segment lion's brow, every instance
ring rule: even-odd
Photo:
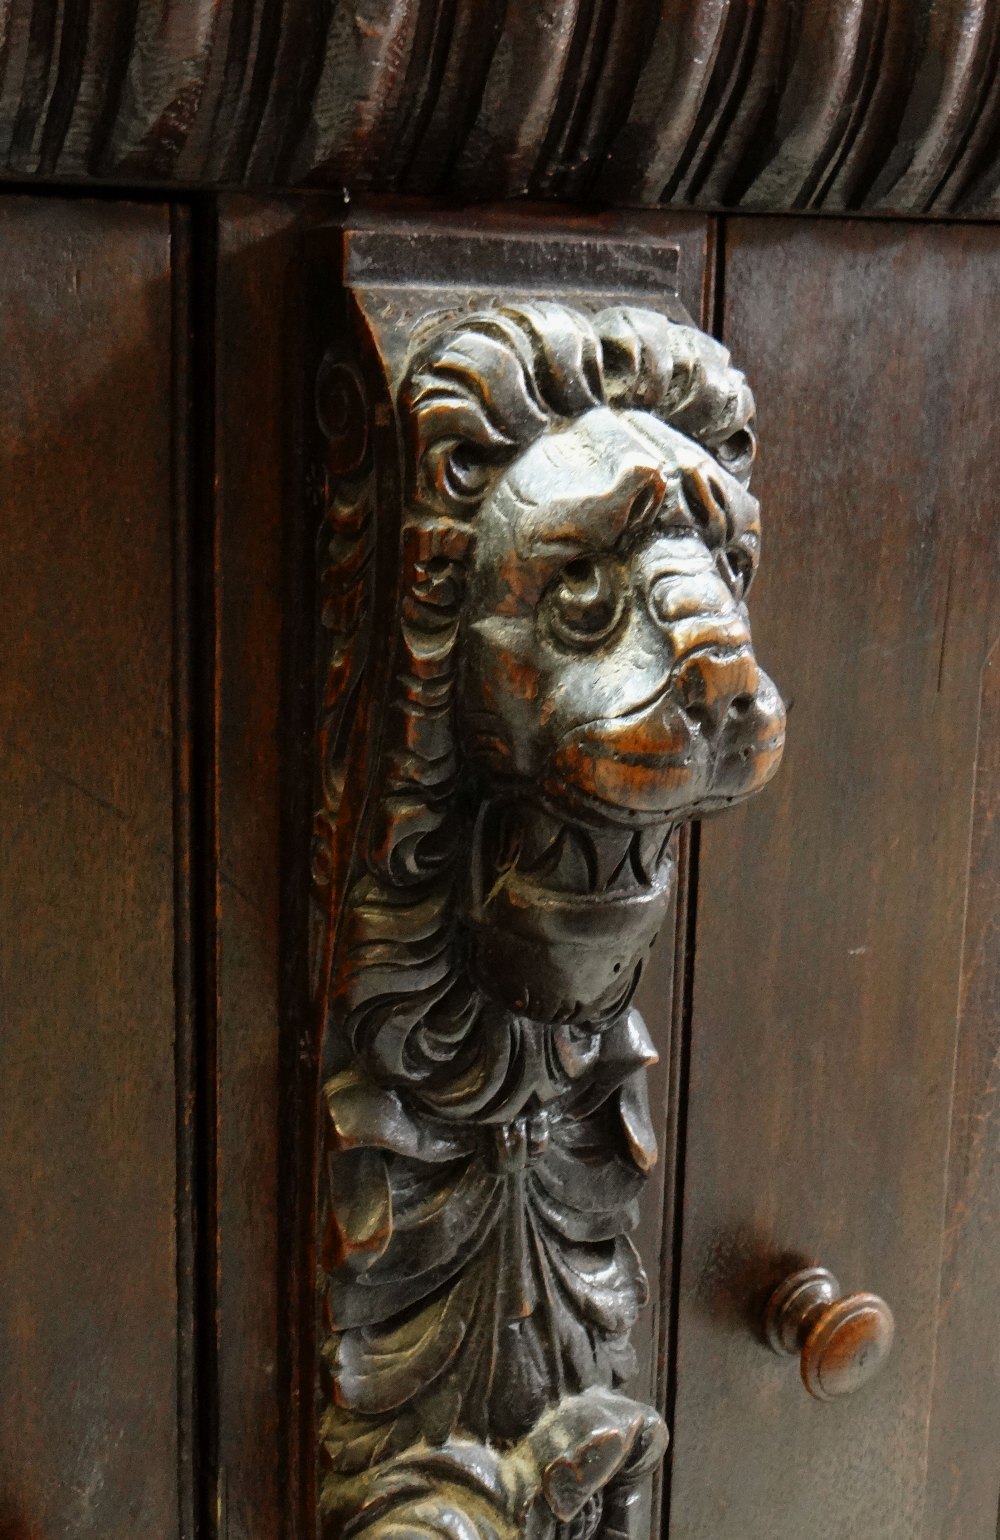
[[[664,481],[668,488],[677,478],[667,466],[647,465],[648,481],[641,468],[626,462],[615,466],[609,475],[608,464],[595,455],[591,468],[606,473],[589,482],[577,472],[575,479],[562,476],[556,484],[548,488],[527,477],[514,477],[507,486],[507,498],[516,515],[525,515],[533,526],[531,539],[561,545],[568,541],[589,548],[596,543],[611,547],[645,533],[654,526],[661,501]]]

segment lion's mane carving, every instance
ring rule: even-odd
[[[350,1482],[383,1472],[363,1501],[380,1515],[417,1469],[407,1451],[427,1447],[467,1465],[468,1443],[511,1452],[568,1396],[584,1421],[588,1394],[610,1395],[626,1426],[647,1414],[613,1389],[634,1369],[628,1334],[646,1295],[645,1276],[629,1238],[643,1179],[656,1154],[644,1083],[654,1050],[630,998],[671,896],[676,824],[749,796],[774,772],[782,749],[784,714],[778,694],[753,657],[744,598],[759,557],[758,505],[746,488],[754,455],[752,395],[720,343],[648,310],[615,307],[594,317],[542,301],[433,321],[416,342],[397,399],[407,469],[398,632],[391,640],[395,689],[385,711],[378,767],[345,906],[326,1035],[325,1300],[330,1407],[324,1423],[328,1511],[342,1507]],[[592,1531],[601,1509],[589,1492]]]
[[[764,782],[780,756],[783,716],[777,693],[754,664],[742,601],[760,553],[756,502],[745,489],[754,453],[751,393],[720,343],[652,312],[622,308],[588,318],[556,304],[539,303],[478,313],[441,326],[416,348],[401,394],[401,414],[409,436],[409,480],[396,678],[361,874],[352,891],[336,1001],[337,1031],[381,1082],[411,1086],[442,1112],[481,1114],[495,1088],[498,1040],[509,1032],[509,1010],[495,1011],[468,963],[468,885],[470,850],[486,862],[506,831],[481,827],[483,802],[503,789],[509,816],[520,780],[533,801],[541,777],[554,821],[566,827],[561,799],[584,760],[605,777],[605,799],[582,792],[573,832],[587,831],[589,848],[575,853],[577,866],[621,863],[622,850],[593,848],[626,824],[634,835],[626,860],[640,881],[663,865],[665,840],[676,821],[713,805],[711,788],[658,761],[648,724],[631,741],[605,717],[610,754],[601,766],[590,742],[568,743],[544,765],[532,742],[544,736],[541,719],[583,657],[598,664],[579,685],[584,707],[601,707],[602,665],[615,691],[629,692],[622,662],[653,698],[677,660],[669,639],[686,629],[688,716],[703,719],[677,754],[719,755],[705,727],[712,689],[751,709],[732,724],[732,758],[749,752],[753,762],[716,795],[715,804],[735,801]],[[649,542],[659,522],[689,571],[651,657],[645,636],[577,641],[565,627],[601,624],[609,603],[587,558],[609,543],[598,519],[609,508],[619,544]],[[550,988],[499,990],[501,1002],[532,1018],[590,1024],[619,1016],[637,980],[634,964],[607,997],[549,1003]],[[550,458],[547,489],[564,527],[547,532],[556,560],[537,560],[541,536],[517,520],[509,474],[530,452]],[[490,653],[481,628],[514,629],[518,598],[531,615],[561,599],[566,646],[552,645],[547,676],[534,634]],[[515,531],[533,557],[532,590],[521,596],[502,563],[528,565],[514,543]],[[646,946],[664,908],[656,902],[642,926]],[[702,544],[716,570],[698,570],[690,548]],[[589,530],[570,527],[588,497]],[[529,834],[540,844],[553,830],[537,820]],[[544,937],[540,970],[553,965]],[[608,903],[611,926],[628,927]],[[495,874],[486,869],[478,878],[488,890]],[[489,513],[488,542],[479,531]]]

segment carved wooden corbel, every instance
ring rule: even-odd
[[[656,1149],[645,1081],[655,1051],[631,997],[672,895],[678,824],[749,797],[775,772],[783,747],[784,706],[753,654],[745,600],[760,554],[758,504],[747,488],[754,455],[753,396],[722,345],[690,324],[672,288],[673,247],[644,245],[638,269],[623,247],[436,232],[419,241],[374,227],[340,236],[342,283],[329,276],[324,352],[317,370],[310,493],[319,506],[318,808],[314,825],[315,987],[321,1044],[319,1155],[320,1508],[323,1534],[574,1537],[635,1535],[643,1486],[667,1444],[661,1415],[623,1390],[635,1366],[628,1336],[648,1292],[630,1233]]]

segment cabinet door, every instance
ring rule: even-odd
[[[191,954],[185,939],[188,870],[184,597],[184,464],[183,415],[176,405],[184,392],[184,227],[165,207],[53,198],[0,199],[0,505],[3,588],[0,617],[0,1535],[105,1540],[190,1533],[192,1405],[190,1015]]]
[[[988,1249],[996,1235],[997,894],[995,832],[1000,731],[996,641],[1000,631],[994,442],[1000,397],[998,233],[984,229],[849,223],[734,220],[727,227],[724,334],[756,387],[763,451],[755,481],[766,515],[768,549],[752,604],[757,648],[790,705],[786,763],[767,796],[701,831],[670,1503],[671,1540],[992,1538],[1000,1467],[1000,1415],[996,1367],[1000,1301]],[[848,1289],[875,1289],[896,1311],[896,1346],[879,1379],[854,1395],[828,1405],[809,1398],[792,1363],[761,1344],[760,1319],[771,1289],[802,1263],[826,1264]]]

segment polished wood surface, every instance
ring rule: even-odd
[[[0,466],[4,595],[0,613],[0,1104],[0,1534],[13,1540],[66,1536],[126,1540],[140,1532],[170,1540],[187,1529],[193,1514],[193,984],[185,916],[189,873],[183,433],[174,407],[183,384],[186,229],[164,206],[8,199],[0,202]]]
[[[285,1288],[294,1249],[290,1162],[295,1145],[286,1107],[294,1080],[295,1014],[285,981],[292,959],[282,948],[282,918],[288,908],[283,856],[289,778],[295,769],[288,750],[284,672],[289,590],[290,509],[295,507],[294,419],[287,414],[297,341],[295,272],[300,252],[297,208],[236,198],[223,200],[201,232],[204,294],[198,341],[206,391],[199,410],[204,443],[200,487],[210,481],[214,494],[203,501],[203,650],[207,691],[206,815],[212,832],[205,880],[211,965],[210,1070],[205,1089],[211,1175],[206,1267],[212,1286],[205,1391],[217,1409],[211,1441],[203,1442],[202,1491],[208,1522],[230,1537],[280,1536],[290,1520],[291,1380]]]
[[[684,207],[953,214],[992,218],[1000,212],[998,10],[995,0],[769,0],[461,0],[18,0],[0,7],[0,162],[8,176],[184,185],[310,186],[481,199],[525,197]]]
[[[997,1092],[1000,1045],[1000,690],[1000,649],[994,641],[982,674],[979,710],[980,751],[977,761],[969,851],[970,859],[959,994],[959,1024],[945,1214],[937,1357],[928,1454],[930,1482],[925,1525],[927,1535],[949,1540],[995,1540],[998,1479],[996,1453],[1000,1423],[1000,1291],[997,1287],[997,1250],[1000,1245],[1000,1103]]]
[[[989,454],[1000,376],[991,334],[999,314],[990,231],[734,220],[727,228],[724,336],[755,363],[763,445],[759,484],[772,517],[755,612],[755,637],[790,705],[787,762],[768,799],[702,831],[692,1027],[671,1512],[671,1540],[725,1540],[759,1532],[780,1540],[860,1534],[879,1540],[938,1534],[923,1524],[929,1484],[948,1484],[949,1472],[928,1466],[928,1425],[936,1447],[935,1384],[952,1377],[938,1344],[943,1227],[967,901],[976,894],[978,935],[996,924],[995,887],[968,881],[975,788],[996,764],[995,714],[982,710],[984,664],[1000,626],[993,574],[999,524]],[[894,1351],[876,1382],[834,1408],[813,1403],[760,1340],[760,1315],[771,1292],[788,1273],[816,1258],[890,1300],[898,1323]],[[950,1478],[980,1487],[997,1468],[995,1422],[981,1428]],[[982,1288],[964,1293],[958,1271],[949,1290],[955,1336],[974,1329]],[[992,1535],[996,1506],[978,1502],[969,1535]]]

